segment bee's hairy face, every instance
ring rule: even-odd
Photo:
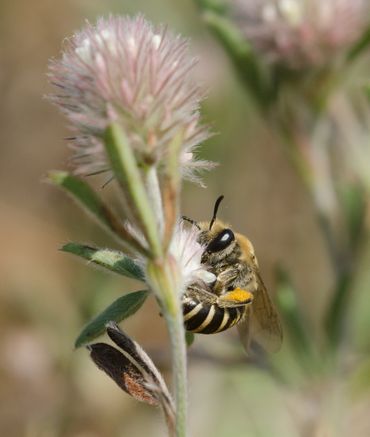
[[[206,263],[213,264],[217,262],[221,262],[232,253],[241,251],[234,233],[229,226],[217,219],[213,224],[211,231],[209,228],[209,222],[205,222],[197,223],[201,231],[199,238],[199,242],[206,248],[203,254],[203,262]]]
[[[246,262],[251,266],[258,267],[258,263],[254,253],[254,249],[252,243],[243,235],[238,233],[234,233],[230,226],[219,220],[216,220],[213,225],[211,230],[209,230],[209,222],[201,222],[197,224],[201,230],[199,238],[199,241],[205,248],[202,259],[203,263],[212,264],[219,263],[231,258],[235,258],[235,262],[237,260]]]

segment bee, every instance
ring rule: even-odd
[[[198,283],[191,284],[186,290],[183,296],[182,303],[185,329],[193,333],[208,334],[218,333],[237,325],[240,337],[246,351],[256,344],[269,352],[277,351],[280,347],[282,342],[282,329],[279,317],[277,312],[260,275],[258,263],[252,243],[244,235],[234,232],[231,228],[217,218],[218,208],[224,196],[220,196],[215,203],[213,216],[211,222],[197,222],[186,217],[182,218],[200,230],[198,242],[205,247],[200,261],[207,271],[213,273],[216,278],[212,284]]]

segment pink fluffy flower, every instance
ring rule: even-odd
[[[50,62],[49,79],[58,91],[50,97],[62,110],[69,120],[75,135],[71,140],[74,151],[73,162],[77,174],[87,175],[111,171],[104,149],[103,139],[105,130],[111,122],[118,122],[122,127],[134,151],[139,167],[154,166],[159,170],[170,146],[176,136],[181,135],[182,143],[180,158],[183,176],[196,181],[198,170],[208,169],[213,165],[208,162],[195,160],[194,149],[209,136],[208,128],[200,123],[199,102],[203,96],[191,76],[196,62],[189,54],[187,39],[172,34],[163,26],[154,27],[141,16],[133,17],[113,17],[99,20],[95,26],[87,24],[85,28],[66,41],[61,58]]]
[[[344,56],[349,48],[360,38],[368,23],[369,5],[366,0],[231,0],[234,19],[247,39],[251,42],[256,52],[267,60],[267,62],[278,63],[294,68],[302,69],[311,65],[319,66],[333,61],[339,56]]]

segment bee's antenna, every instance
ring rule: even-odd
[[[200,231],[201,229],[196,221],[185,216],[180,217],[183,218],[181,219],[190,223],[194,226],[196,226]]]
[[[212,219],[209,226],[209,229],[210,231],[216,219],[217,214],[219,206],[224,197],[223,195],[222,195],[218,197],[215,203],[213,215]]]

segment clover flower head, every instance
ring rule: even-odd
[[[214,282],[216,278],[214,274],[207,271],[201,263],[201,258],[205,248],[198,240],[200,230],[195,226],[185,226],[183,222],[179,222],[176,227],[170,247],[170,252],[175,258],[180,268],[183,279],[182,281],[184,288],[192,283],[201,281],[206,283],[210,283]]]
[[[295,69],[300,69],[310,66],[324,65],[330,60],[345,53],[363,33],[368,22],[369,4],[364,0],[232,0],[232,14],[234,19],[247,39],[251,42],[255,50],[270,63],[279,63]]]
[[[113,122],[118,122],[127,136],[138,163],[143,167],[152,165],[160,169],[175,136],[181,134],[182,144],[180,154],[180,161],[184,178],[197,179],[198,170],[210,168],[211,164],[205,161],[196,161],[194,154],[195,147],[209,136],[208,128],[200,123],[199,104],[203,96],[199,88],[192,79],[192,72],[197,61],[189,55],[187,39],[172,34],[163,26],[154,27],[140,15],[135,17],[113,17],[98,20],[96,25],[87,24],[85,28],[66,41],[61,58],[50,62],[49,79],[59,91],[50,97],[62,110],[69,120],[75,135],[70,138],[74,152],[72,160],[77,174],[87,175],[112,171],[104,149],[103,139],[106,128]]]
[[[180,284],[179,293],[182,294],[189,285],[196,283],[201,283],[210,284],[217,280],[214,274],[206,270],[204,265],[200,262],[205,248],[198,240],[200,231],[196,226],[187,226],[181,221],[176,224],[169,249],[169,254],[175,259],[178,271],[180,275]],[[129,232],[145,244],[142,234],[138,230],[133,228],[128,222],[126,226]],[[145,267],[147,262],[146,258],[138,254],[135,261],[145,272]]]

